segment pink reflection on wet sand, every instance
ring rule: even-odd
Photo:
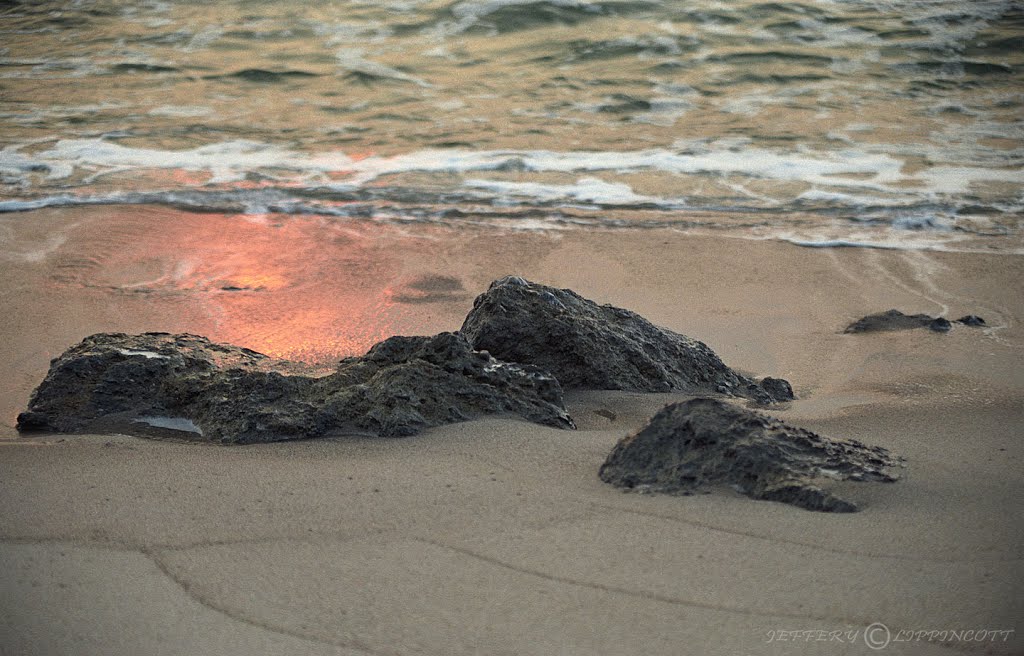
[[[155,208],[137,208],[133,214],[123,211],[96,220],[79,240],[72,239],[66,247],[81,251],[82,266],[65,266],[53,279],[61,285],[78,285],[133,305],[141,301],[151,304],[155,316],[170,310],[188,330],[275,356],[315,363],[364,352],[371,345],[393,334],[425,334],[439,330],[438,303],[421,303],[418,289],[402,295],[401,286],[419,260],[413,254],[423,251],[425,236],[410,237],[394,227],[367,222],[353,223],[311,216],[195,214]],[[439,302],[448,306],[466,299],[440,294]],[[439,329],[457,329],[456,313],[451,313],[453,324],[446,322]],[[75,262],[73,254],[64,253],[64,261]],[[160,330],[159,320],[146,323]]]

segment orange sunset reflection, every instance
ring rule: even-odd
[[[457,328],[469,302],[458,281],[413,268],[424,259],[412,256],[433,242],[427,235],[409,236],[395,228],[370,222],[348,222],[313,216],[195,214],[157,208],[134,208],[135,214],[101,218],[100,223],[75,245],[99,260],[99,266],[59,280],[92,289],[105,289],[126,305],[144,303],[151,309],[147,329],[187,330],[274,356],[314,363],[329,362],[346,355],[361,354],[371,345],[393,334],[422,334]],[[174,321],[158,319],[169,312]]]

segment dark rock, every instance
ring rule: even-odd
[[[636,313],[609,305],[599,305],[569,290],[549,287],[510,276],[493,282],[487,291],[477,298],[461,329],[476,349],[485,350],[502,360],[536,365],[554,374],[565,388],[601,389],[664,392],[674,391],[701,394],[719,393],[749,398],[761,403],[792,400],[792,388],[782,379],[767,379],[760,383],[733,372],[706,344],[654,325]]]
[[[975,315],[966,315],[955,321],[964,325],[974,327],[981,327],[986,325],[985,320],[979,316]]]
[[[759,382],[760,387],[771,397],[778,400],[791,400],[795,397],[792,388],[789,382],[783,379],[770,377],[765,377]]]
[[[700,398],[664,407],[639,433],[622,440],[616,445],[598,472],[602,480],[618,487],[642,491],[688,494],[717,485],[728,485],[753,498],[780,501],[810,510],[833,512],[852,512],[858,510],[855,504],[837,497],[818,486],[829,479],[892,482],[899,477],[893,468],[900,466],[901,460],[880,447],[870,447],[854,440],[830,440],[808,431],[716,399]]]
[[[249,443],[313,437],[351,431],[387,436],[411,435],[424,428],[494,413],[514,413],[534,422],[564,428],[575,427],[564,409],[558,380],[540,369],[497,361],[486,353],[474,352],[464,337],[452,332],[429,337],[393,337],[374,346],[365,356],[344,359],[333,372],[318,376],[304,365],[273,359],[250,350],[213,343],[202,337],[184,334],[148,333],[140,335],[102,334],[90,336],[52,361],[49,373],[33,394],[27,411],[18,416],[19,431],[84,432],[118,430],[150,434],[153,427],[195,432],[195,439],[221,443]]]
[[[951,324],[947,319],[940,317],[934,317],[924,314],[907,315],[895,309],[891,309],[885,312],[868,315],[852,323],[845,329],[845,333],[855,333],[905,330],[924,327],[936,332],[947,332],[952,328]]]

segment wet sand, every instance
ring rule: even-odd
[[[883,622],[893,641],[881,653],[1019,653],[1024,645],[1024,495],[1020,490],[1024,396],[1024,260],[1020,256],[809,248],[662,230],[522,232],[329,222],[313,217],[255,219],[144,208],[97,208],[0,215],[2,295],[0,481],[0,651],[19,654],[258,653],[321,654],[865,654],[865,627]],[[362,350],[384,336],[454,330],[488,281],[512,272],[634,310],[660,324],[706,342],[737,370],[790,379],[800,400],[771,413],[822,434],[882,445],[908,458],[904,479],[892,485],[844,483],[843,494],[863,506],[857,515],[828,515],[746,498],[726,489],[692,497],[624,494],[598,481],[596,470],[616,440],[637,429],[665,403],[686,397],[606,392],[570,393],[567,402],[580,430],[560,431],[501,417],[437,428],[404,440],[342,438],[230,448],[117,436],[16,436],[12,423],[53,356],[93,331],[185,330],[281,356],[325,361]],[[862,335],[841,334],[850,320],[892,307],[913,313],[980,314],[991,327]],[[913,642],[906,631],[1014,630],[1008,641]]]

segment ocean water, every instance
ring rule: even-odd
[[[488,226],[529,230],[643,229],[656,227],[816,245],[1024,253],[1024,5],[1012,0],[806,0],[786,3],[745,0],[477,0],[137,2],[78,0],[70,2],[0,2],[0,213],[79,205],[162,205],[197,213],[316,215],[335,221]]]

